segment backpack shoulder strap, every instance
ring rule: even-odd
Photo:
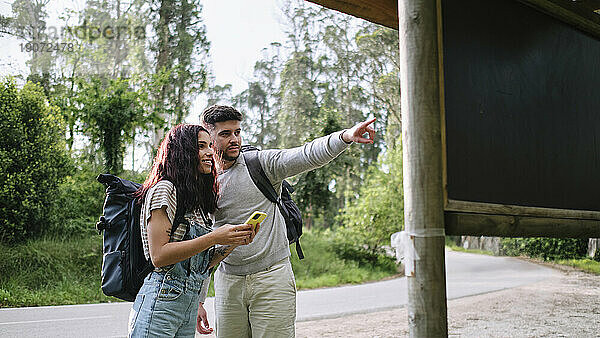
[[[175,216],[173,220],[170,237],[172,237],[177,229],[180,223],[185,223],[188,228],[190,224],[186,221],[184,217],[186,212],[184,207],[183,206],[179,197],[177,199],[176,211]],[[186,228],[186,233],[188,229]]]
[[[274,189],[271,183],[267,177],[262,167],[258,158],[258,151],[250,151],[246,152],[243,152],[244,159],[248,168],[249,173],[252,180],[256,186],[263,194],[269,200],[274,203],[278,203],[278,195]]]
[[[280,211],[286,219],[286,228],[290,229],[294,232],[294,237],[298,239],[298,234],[296,228],[293,226],[288,226],[287,218],[289,216],[287,211],[283,206],[279,197],[265,173],[258,158],[258,150],[251,150],[246,152],[242,152],[251,178],[254,183],[264,196],[272,202],[277,204]],[[282,183],[282,195],[287,188],[291,192],[293,192],[293,188],[285,179]],[[304,258],[302,250],[300,246],[299,239],[296,242],[296,250],[300,259]]]

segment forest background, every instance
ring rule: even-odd
[[[18,38],[27,56],[28,75],[4,74],[0,87],[0,307],[112,301],[99,291],[103,244],[94,226],[102,211],[104,187],[94,180],[99,173],[109,172],[142,183],[155,152],[167,129],[190,119],[190,103],[201,95],[207,103],[233,105],[245,115],[243,140],[260,148],[290,148],[375,116],[378,136],[373,147],[351,147],[328,166],[291,178],[296,191],[293,196],[302,210],[306,232],[302,239],[306,261],[293,260],[299,288],[327,286],[378,279],[397,274],[395,260],[387,255],[391,234],[403,229],[401,121],[397,31],[363,21],[299,0],[281,1],[279,7],[286,39],[265,46],[244,89],[234,93],[231,84],[219,85],[211,68],[210,49],[200,0],[87,0],[82,10],[67,9],[60,18],[65,22],[60,31],[46,23],[49,0],[13,0],[10,13],[0,14],[0,34]],[[509,253],[518,254],[524,251],[547,258],[582,258],[588,241],[536,239],[506,241]]]

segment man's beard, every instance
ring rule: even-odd
[[[239,151],[236,156],[228,156],[225,152],[221,151],[220,150],[220,155],[223,160],[226,161],[235,161],[239,157],[240,153]]]

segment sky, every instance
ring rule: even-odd
[[[244,84],[251,74],[255,62],[260,56],[261,50],[266,47],[272,42],[283,42],[285,36],[279,21],[278,0],[209,0],[204,2],[203,14],[207,31],[208,38],[211,43],[211,52],[214,69],[218,79],[232,84],[234,93],[246,88],[237,87],[240,83]]]
[[[245,89],[245,85],[251,77],[254,64],[261,55],[261,50],[274,41],[283,42],[285,36],[280,23],[278,8],[280,0],[204,0],[202,14],[207,32],[208,39],[211,43],[210,51],[213,71],[219,85],[232,84],[232,93],[236,94]],[[20,41],[12,37],[2,36],[0,42],[0,75],[15,74],[15,72],[26,73],[25,61],[29,56],[21,50]],[[48,25],[61,26],[65,25],[59,20],[59,15],[67,8],[78,10],[84,8],[85,0],[52,0],[48,5]],[[12,0],[0,0],[0,14],[10,16]],[[203,103],[201,97],[193,103],[192,116],[198,109],[202,110]]]

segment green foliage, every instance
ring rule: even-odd
[[[305,224],[309,229],[314,224],[314,220],[326,215],[329,210],[332,214],[336,213],[338,210],[334,192],[329,187],[331,182],[335,179],[336,175],[350,165],[344,161],[345,157],[343,153],[341,157],[323,167],[298,175],[296,183],[294,185],[295,191],[293,197],[297,203],[302,213]],[[325,109],[316,121],[314,130],[307,141],[333,133],[342,129],[340,123],[340,113]],[[315,224],[323,227],[327,224]]]
[[[243,127],[244,131],[250,133],[248,140],[263,147],[287,148],[297,146],[322,134],[321,130],[329,112],[336,112],[336,130],[347,128],[370,117],[377,117],[374,127],[378,130],[374,145],[350,147],[342,156],[326,166],[298,177],[298,187],[295,198],[300,203],[309,224],[332,226],[333,215],[357,197],[355,192],[362,186],[370,166],[377,162],[378,155],[386,146],[393,147],[400,134],[400,99],[397,31],[368,23],[300,1],[295,0],[282,3],[282,12],[287,38],[283,43],[274,43],[264,50],[263,57],[255,65],[253,78],[248,81],[248,89],[233,98],[236,105],[247,114],[247,120]]]
[[[72,175],[67,177],[64,182],[59,185],[55,210],[57,221],[49,227],[44,233],[47,237],[58,238],[68,238],[72,236],[76,237],[83,234],[91,236],[97,235],[95,228],[95,224],[101,214],[105,196],[105,186],[97,181],[96,178],[100,172],[91,167],[84,165]],[[141,173],[130,171],[124,171],[120,177],[136,182],[141,183],[145,180],[146,173]]]
[[[126,142],[131,136],[134,129],[139,126],[144,126],[147,122],[143,105],[143,94],[131,88],[128,80],[122,79],[104,81],[99,78],[94,78],[87,82],[81,80],[79,84],[80,88],[77,99],[81,106],[81,119],[83,123],[83,132],[101,147],[104,157],[106,171],[113,174],[120,174],[123,169],[123,160]]]
[[[585,258],[587,253],[588,239],[570,239],[548,238],[504,238],[502,241],[502,248],[501,250],[504,254],[513,256],[524,255],[535,258],[540,258],[544,260],[575,259]]]
[[[10,243],[22,241],[29,237],[39,235],[43,227],[54,221],[51,209],[58,185],[71,169],[72,165],[66,150],[61,121],[56,111],[47,104],[41,87],[28,83],[20,91],[12,80],[6,79],[0,86],[0,215],[0,242]]]
[[[162,0],[154,2],[159,7],[151,11],[151,18],[156,39],[150,43],[152,50],[156,52],[155,57],[156,62],[154,72],[156,74],[164,73],[168,75],[168,81],[161,84],[160,88],[152,93],[155,111],[169,126],[183,122],[189,111],[191,99],[198,93],[204,90],[207,86],[208,68],[206,62],[210,45],[206,35],[206,30],[201,16],[202,5],[200,0]]]
[[[376,167],[371,167],[360,189],[358,198],[344,209],[340,217],[344,226],[336,233],[341,241],[357,248],[356,250],[365,250],[372,253],[377,253],[381,251],[383,245],[389,245],[391,233],[403,230],[403,216],[402,151],[399,144],[395,149],[389,149],[385,160],[380,163],[382,167],[387,168],[386,172]]]
[[[319,107],[317,103],[316,88],[316,82],[311,76],[315,71],[314,64],[309,51],[297,51],[285,62],[283,69],[280,75],[281,82],[279,96],[281,100],[281,108],[278,112],[277,119],[279,123],[279,131],[281,135],[286,135],[286,137],[280,138],[278,146],[284,148],[288,148],[301,145],[302,141],[307,139],[314,127],[313,120],[319,111]]]

